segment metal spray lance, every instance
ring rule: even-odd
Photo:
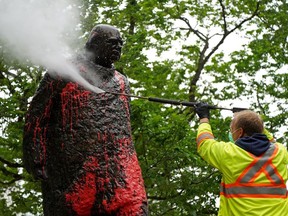
[[[150,101],[155,102],[166,104],[179,105],[191,107],[194,107],[199,103],[197,102],[182,101],[176,100],[166,99],[162,98],[150,97],[146,97],[134,95],[122,93],[119,93],[106,91],[105,92],[110,94],[124,96],[136,98],[142,99]],[[237,107],[229,108],[221,107],[212,105],[208,105],[209,110],[210,109],[229,110],[233,112],[238,112],[243,110],[247,110],[247,108],[241,108]]]

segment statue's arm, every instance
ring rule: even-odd
[[[29,173],[33,175],[37,179],[46,179],[47,175],[45,167],[46,159],[46,150],[47,130],[49,125],[50,115],[53,108],[53,93],[55,90],[55,85],[56,81],[46,74],[41,81],[37,90],[31,102],[25,118],[25,124],[23,138],[23,158],[24,166]]]

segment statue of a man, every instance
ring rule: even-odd
[[[44,216],[80,216],[105,215],[126,216],[147,215],[147,200],[141,171],[131,137],[129,99],[125,96],[114,95],[107,93],[95,93],[85,89],[76,82],[67,81],[58,76],[51,76],[46,73],[30,105],[26,118],[23,143],[24,163],[26,170],[36,178],[41,180],[42,185]],[[123,42],[119,32],[116,28],[109,25],[97,25],[92,30],[85,47],[85,52],[74,61],[81,74],[91,84],[109,92],[124,93],[129,94],[129,85],[126,77],[114,69],[113,63],[120,58]]]

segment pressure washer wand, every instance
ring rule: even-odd
[[[124,96],[136,98],[142,99],[154,102],[162,103],[164,104],[179,105],[191,107],[195,107],[198,103],[199,102],[180,101],[179,100],[163,99],[165,98],[148,97],[138,96],[129,94],[112,92],[106,91],[106,93],[111,93],[109,94]],[[243,110],[247,110],[247,108],[240,108],[236,107],[230,108],[220,107],[212,105],[208,105],[208,108],[211,109],[228,110],[232,111],[234,114],[234,112],[238,112]]]

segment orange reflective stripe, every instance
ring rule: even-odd
[[[272,164],[272,160],[275,156],[278,151],[278,146],[274,145],[270,145],[270,148],[260,157],[255,157],[254,155],[254,160],[242,173],[236,181],[237,182],[246,183],[250,182],[254,182],[257,177],[262,173],[264,173],[268,180],[272,183],[280,184],[284,184],[284,181],[274,165]]]
[[[200,134],[197,136],[197,146],[199,146],[204,140],[209,139],[214,139],[214,137],[212,133],[208,132],[204,132]]]
[[[221,183],[221,192],[220,194],[225,196],[229,198],[238,197],[248,197],[269,198],[273,197],[278,198],[287,198],[287,189],[284,181],[282,177],[279,173],[277,169],[273,164],[272,161],[278,151],[278,146],[271,144],[268,150],[260,157],[252,156],[254,159],[252,163],[242,172],[234,184],[229,184]],[[261,173],[264,173],[266,177],[271,183],[254,183],[257,178]]]
[[[270,148],[260,157],[255,157],[254,161],[250,164],[253,166],[248,166],[247,169],[244,170],[243,175],[239,175],[241,176],[237,179],[237,182],[245,183],[248,182],[254,182],[254,180],[263,172],[263,168],[264,170],[270,161],[271,164],[272,158],[275,154],[272,153],[276,152],[273,150],[277,150],[275,147],[275,145],[270,145]]]

